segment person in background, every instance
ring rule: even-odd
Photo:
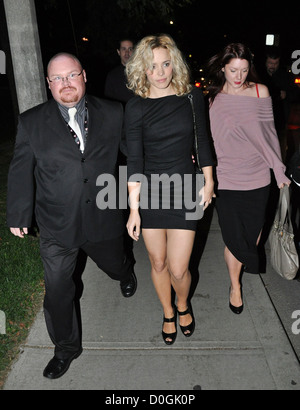
[[[117,209],[99,209],[96,199],[100,189],[95,182],[101,173],[115,175],[118,150],[121,137],[123,120],[123,109],[121,104],[96,98],[86,94],[86,73],[78,59],[73,55],[66,53],[59,53],[49,61],[47,82],[54,98],[25,112],[20,115],[14,155],[9,169],[7,203],[7,223],[13,235],[22,238],[28,233],[34,211],[40,232],[40,251],[45,273],[45,287],[44,312],[49,335],[55,346],[55,354],[45,369],[43,375],[51,379],[57,379],[67,372],[72,361],[82,353],[81,334],[75,307],[75,287],[73,276],[80,248],[93,259],[99,268],[115,280],[120,281],[121,291],[124,297],[130,297],[134,295],[137,285],[131,262],[126,258],[123,241],[125,225],[122,213]]]
[[[269,194],[271,179],[270,169],[273,169],[278,187],[282,188],[291,183],[285,174],[285,167],[282,161],[279,143],[274,123],[271,97],[266,86],[257,83],[251,51],[244,45],[239,43],[232,43],[227,46],[219,53],[211,58],[208,63],[208,75],[211,83],[209,89],[211,130],[217,158],[217,173],[218,187],[216,203],[220,226],[225,244],[224,255],[231,282],[229,306],[233,313],[240,314],[243,310],[243,299],[240,279],[243,265],[247,272],[259,274],[259,260],[257,248],[265,220],[265,215]]]
[[[293,76],[281,67],[281,54],[279,48],[274,46],[267,48],[265,58],[265,64],[260,74],[261,81],[268,89],[272,100],[275,125],[280,144],[283,161],[286,161],[287,147],[287,126],[291,107],[291,103],[296,99],[297,90],[293,83]]]
[[[124,39],[119,42],[119,48],[116,50],[120,58],[120,64],[109,72],[106,79],[104,91],[105,97],[111,100],[121,102],[124,109],[127,102],[134,97],[134,93],[127,88],[127,79],[125,69],[126,65],[134,50],[134,42],[130,39]],[[124,238],[124,245],[127,256],[131,261],[134,266],[136,262],[133,249],[134,247],[133,240],[126,231]],[[118,154],[118,160],[117,162],[118,166],[127,166],[127,150],[124,132],[122,136],[120,147]],[[125,221],[127,221],[129,214],[129,207],[124,212]]]
[[[120,64],[109,72],[106,78],[104,89],[104,96],[109,99],[121,102],[125,106],[129,99],[134,96],[133,92],[126,87],[127,81],[125,70],[126,65],[133,52],[134,48],[134,44],[132,40],[128,39],[124,39],[120,41],[119,46],[117,52],[120,58]]]
[[[191,153],[194,142],[194,124],[190,98],[194,99],[198,139],[198,153],[205,180],[203,197],[204,209],[210,204],[214,195],[213,168],[213,161],[209,139],[206,131],[205,106],[202,92],[191,86],[188,67],[174,41],[169,35],[146,36],[137,46],[132,57],[126,67],[129,88],[137,95],[127,103],[125,114],[125,129],[128,153],[128,186],[130,198],[130,214],[127,225],[128,233],[136,242],[139,238],[141,228],[151,264],[151,276],[164,313],[162,336],[168,346],[174,343],[177,335],[177,325],[176,318],[178,313],[181,330],[185,337],[191,337],[195,328],[195,321],[188,298],[191,284],[191,275],[188,267],[194,241],[198,219],[188,220],[183,191],[192,193],[196,203],[200,203],[199,192],[196,186],[196,175]],[[163,199],[164,190],[151,189],[152,181],[161,174],[168,177],[179,176],[180,182],[175,182],[166,201],[170,200],[167,207]],[[139,198],[143,199],[144,194],[150,204],[146,209],[138,206]],[[172,286],[177,296],[177,308],[172,302]],[[142,183],[137,179],[136,174],[144,175]],[[182,183],[187,175],[191,176],[190,182]],[[154,201],[158,205],[151,206]],[[181,193],[176,195],[179,189]]]

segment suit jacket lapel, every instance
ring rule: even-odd
[[[49,101],[49,105],[47,113],[46,126],[50,128],[52,132],[53,143],[57,143],[67,145],[71,149],[76,150],[80,155],[80,151],[74,141],[72,136],[60,112],[56,101],[53,99]]]
[[[46,123],[47,127],[49,127],[53,133],[53,137],[54,143],[63,143],[68,145],[69,149],[72,149],[78,152],[79,155],[81,155],[79,150],[75,143],[71,134],[68,129],[62,116],[56,102],[53,98],[49,103],[47,114]],[[96,106],[92,98],[86,96],[88,103],[88,132],[87,141],[85,149],[85,153],[86,152],[93,148],[94,144],[93,141],[101,134],[103,126],[103,121],[104,113],[102,107]]]
[[[88,104],[88,114],[89,112],[88,121],[88,134],[87,138],[86,151],[89,151],[90,147],[94,147],[95,146],[93,140],[97,139],[97,137],[99,134],[101,135],[103,124],[103,111],[102,107],[96,107],[92,99],[87,96],[86,96]]]

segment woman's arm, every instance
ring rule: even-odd
[[[214,161],[212,153],[212,146],[210,138],[208,134],[207,129],[206,110],[205,103],[202,91],[198,89],[194,89],[192,93],[194,98],[193,99],[194,103],[195,117],[197,137],[198,152],[198,156],[201,168],[210,166],[214,166]]]
[[[204,174],[205,184],[201,193],[202,197],[201,205],[204,205],[204,210],[212,203],[212,198],[216,197],[214,190],[213,168],[214,162],[212,154],[211,145],[209,137],[207,132],[207,128],[205,110],[205,103],[203,95],[200,90],[196,89],[194,92],[195,100],[194,98],[195,115],[197,135],[198,156],[203,173]]]
[[[141,224],[141,220],[139,212],[140,191],[141,183],[135,182],[129,182],[128,185],[129,199],[130,213],[128,221],[126,226],[128,231],[129,236],[134,240],[137,241],[139,240],[140,230]]]
[[[204,175],[205,183],[205,184],[203,188],[203,192],[201,206],[203,203],[203,210],[205,210],[211,203],[213,198],[217,197],[216,196],[214,192],[214,185],[213,172],[213,168],[214,167],[211,166],[207,167],[203,167],[202,170]]]
[[[133,240],[138,241],[140,233],[141,221],[139,211],[140,193],[141,183],[139,180],[143,173],[144,163],[142,129],[142,116],[141,103],[139,99],[135,98],[127,102],[125,113],[125,130],[127,149],[127,161],[128,183],[130,214],[126,227],[129,235]]]

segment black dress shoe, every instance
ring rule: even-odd
[[[137,280],[134,272],[132,270],[129,280],[120,283],[120,284],[122,295],[127,298],[131,297],[135,294],[137,287]]]
[[[242,306],[237,307],[232,305],[229,299],[229,304],[230,309],[233,313],[238,315],[242,313],[244,308],[244,304],[240,305]],[[230,298],[231,291],[231,287],[229,290],[229,298]],[[242,300],[243,298],[242,287],[241,289],[241,294]]]
[[[56,358],[55,355],[50,361],[46,367],[43,373],[43,376],[50,379],[57,379],[61,377],[66,373],[70,366],[73,360],[77,358],[81,355],[82,351],[82,349],[80,349],[80,350],[69,358],[64,360]]]

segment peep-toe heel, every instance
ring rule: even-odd
[[[178,311],[178,309],[177,309],[179,316],[184,316],[188,314],[190,314],[192,318],[192,322],[188,325],[186,326],[182,326],[180,325],[181,330],[185,337],[191,337],[194,332],[195,328],[195,321],[191,306],[189,303],[186,311],[182,312]]]
[[[171,318],[163,318],[163,326],[165,322],[166,323],[175,323],[176,332],[169,334],[170,333],[165,333],[162,329],[162,336],[165,343],[165,344],[170,345],[174,344],[175,341],[177,337],[177,325],[176,321],[177,317],[177,312],[175,308],[174,309],[174,316]],[[166,340],[169,339],[171,340]]]

